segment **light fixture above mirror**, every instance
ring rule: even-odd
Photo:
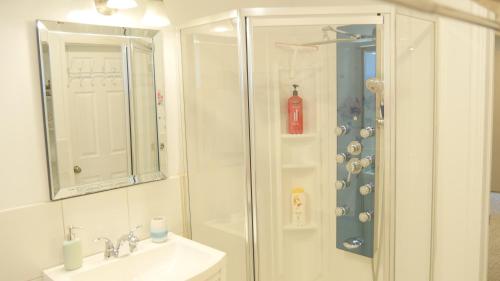
[[[147,0],[140,4],[145,6],[145,10],[142,22],[144,26],[156,28],[163,27],[170,25],[170,21],[166,11],[165,5],[163,0]],[[100,14],[104,15],[109,16],[114,14],[120,10],[130,9],[138,7],[138,4],[136,0],[94,0],[96,9]]]
[[[143,25],[150,27],[164,27],[170,25],[170,21],[166,12],[165,6],[162,0],[148,0],[146,10],[143,19]]]
[[[100,13],[107,16],[112,15],[118,11],[119,10],[129,9],[134,8],[138,6],[137,2],[134,0],[94,0],[95,4],[96,10]]]
[[[107,0],[107,7],[111,8],[112,9],[116,9],[120,10],[125,9],[129,9],[134,8],[138,6],[137,2],[134,0]]]
[[[108,16],[113,14],[118,10],[114,9],[113,9],[107,6],[107,0],[94,0],[95,2],[95,7],[96,9],[100,14]]]

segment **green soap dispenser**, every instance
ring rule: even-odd
[[[65,270],[69,271],[77,269],[81,267],[83,261],[82,248],[80,239],[76,238],[74,234],[74,230],[82,228],[70,226],[68,231],[67,239],[63,243],[63,250],[64,266]]]

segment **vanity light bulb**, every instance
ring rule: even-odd
[[[137,2],[134,0],[108,0],[106,4],[107,6],[108,7],[114,9],[129,9],[134,8],[138,6]]]

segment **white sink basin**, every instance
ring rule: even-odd
[[[153,243],[149,240],[140,241],[137,252],[122,257],[105,260],[102,253],[84,259],[82,268],[72,271],[66,271],[62,265],[44,271],[44,281],[51,281],[161,281],[214,281],[225,280],[225,253],[171,233],[170,232],[167,242],[160,244]],[[127,252],[127,244],[122,247]]]

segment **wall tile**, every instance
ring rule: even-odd
[[[137,232],[141,238],[145,238],[149,237],[149,223],[152,217],[157,216],[165,216],[169,230],[182,235],[183,230],[181,216],[181,187],[179,178],[172,178],[167,180],[139,185],[129,188],[129,194],[130,222],[131,226],[140,225],[144,226]]]
[[[12,209],[0,212],[0,223],[1,227],[0,238],[0,247],[1,251],[0,260],[0,280],[12,281],[23,280],[29,280],[40,277],[42,270],[62,263],[62,243],[64,238],[61,205],[60,201],[27,206],[20,208]]]
[[[129,230],[128,217],[127,194],[127,189],[118,189],[110,191],[79,197],[68,199],[63,202],[63,211],[65,230],[70,226],[76,226],[84,228],[78,234],[82,241],[83,253],[86,256],[94,254],[103,251],[104,247],[102,242],[94,242],[95,238],[103,236],[115,241]]]

